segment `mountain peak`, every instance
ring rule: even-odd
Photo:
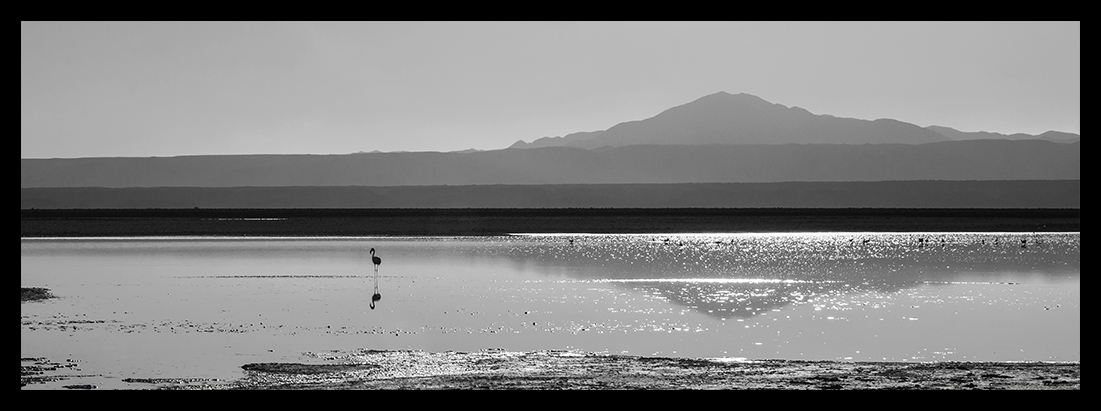
[[[770,104],[773,104],[757,96],[746,93],[740,93],[734,94],[723,91],[721,91],[704,96],[695,101],[738,101]]]
[[[569,146],[593,149],[602,146],[620,146],[646,144],[670,145],[737,144],[915,144],[975,138],[971,135],[947,128],[926,128],[902,121],[891,119],[870,120],[838,117],[826,114],[816,114],[799,107],[773,103],[752,94],[719,91],[663,111],[650,118],[622,122],[602,132],[570,137],[543,138],[528,144],[517,143],[512,147]],[[1054,133],[1043,136],[1052,141],[1075,141],[1078,136]]]

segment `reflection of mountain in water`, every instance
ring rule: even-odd
[[[791,304],[812,303],[824,297],[853,292],[891,293],[933,282],[950,282],[980,276],[994,282],[1007,273],[1031,276],[1079,275],[1080,269],[1080,234],[931,234],[917,233],[895,234],[858,234],[835,233],[782,235],[752,234],[703,236],[699,235],[609,236],[548,236],[516,238],[498,251],[517,262],[539,270],[553,267],[575,279],[605,282],[661,298],[718,318],[746,318]]]
[[[623,282],[611,280],[640,292],[662,297],[673,303],[721,318],[749,318],[761,313],[788,305],[808,302],[812,297],[841,291],[847,284],[832,282],[777,281],[717,282],[687,280],[629,281]]]

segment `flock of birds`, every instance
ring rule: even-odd
[[[369,252],[371,256],[375,271],[374,284],[375,289],[371,299],[370,308],[374,310],[376,301],[381,300],[381,295],[378,290],[378,271],[381,264],[381,258],[377,256],[375,248],[371,248]],[[928,240],[922,236],[917,239],[919,247],[923,247],[927,245],[933,245],[934,240]],[[1028,243],[1028,239],[1020,239],[1020,248],[1027,248]],[[676,243],[669,238],[665,238],[661,241],[666,244]],[[860,243],[867,245],[870,241],[870,239],[863,239]],[[572,237],[568,241],[569,245],[574,245],[575,241]],[[946,240],[942,238],[940,241],[941,245],[946,245]],[[850,239],[849,242],[854,243],[856,239]],[[999,243],[1000,239],[994,239],[995,243]],[[716,244],[721,244],[723,241],[715,241]],[[986,243],[986,239],[982,239],[982,244]],[[683,241],[676,244],[683,246]],[[735,240],[730,240],[732,244]]]
[[[667,237],[661,240],[662,243],[669,245],[674,245],[683,246],[686,244],[682,241],[674,241]],[[933,245],[934,240],[928,240],[923,237],[919,237],[917,240],[919,247],[923,247],[927,245]],[[1027,248],[1028,243],[1028,239],[1020,239],[1020,248]],[[861,243],[866,245],[870,243],[871,239],[862,239]],[[945,246],[948,240],[941,238],[940,243]],[[574,245],[575,241],[573,238],[567,240],[570,245]],[[723,241],[714,241],[714,244],[723,244]],[[994,239],[995,244],[999,244],[1000,240],[998,239]],[[854,243],[856,239],[850,239],[848,243]],[[987,241],[984,239],[980,242],[985,245]],[[729,243],[734,244],[735,242],[732,238]]]

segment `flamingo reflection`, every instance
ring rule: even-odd
[[[381,258],[375,255],[376,251],[374,248],[370,248],[370,253],[372,256],[372,260],[374,267],[374,293],[371,300],[370,306],[371,310],[375,308],[375,303],[381,299],[381,295],[378,289],[378,273],[379,267],[381,263]]]

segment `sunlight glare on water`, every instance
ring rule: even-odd
[[[60,298],[21,305],[21,356],[72,358],[87,372],[115,377],[155,375],[221,378],[239,377],[242,363],[303,360],[303,353],[353,349],[480,350],[573,350],[621,354],[698,357],[900,361],[958,360],[971,361],[1080,360],[1080,233],[788,233],[776,234],[610,235],[519,235],[495,237],[40,239],[21,239],[21,286],[49,287]],[[371,308],[376,278],[367,251],[374,247],[382,259],[377,279],[379,298]]]

